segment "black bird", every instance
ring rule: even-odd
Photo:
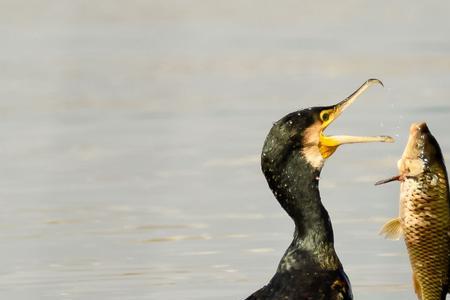
[[[332,155],[339,145],[351,143],[382,142],[393,142],[392,138],[387,136],[369,137],[335,136],[326,136],[323,132],[357,97],[373,84],[383,84],[378,79],[370,79],[346,99],[333,106],[310,108],[290,113],[274,124],[267,137],[264,144],[261,159],[262,170],[274,195],[281,205],[293,220],[295,224],[294,239],[282,258],[280,262],[276,273],[267,285],[248,297],[247,300],[289,300],[293,299],[324,300],[345,300],[353,298],[350,283],[341,263],[335,251],[332,225],[327,211],[322,204],[319,191],[319,178],[325,159]]]

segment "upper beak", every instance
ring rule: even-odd
[[[348,108],[360,95],[370,87],[376,84],[383,85],[381,81],[377,79],[369,79],[359,88],[344,100],[333,106],[332,109],[333,110],[329,117],[329,121],[328,121],[322,125],[320,136],[320,150],[324,159],[332,155],[339,145],[345,144],[356,143],[381,142],[387,142],[391,143],[394,142],[394,138],[387,136],[373,136],[375,137],[364,136],[360,137],[343,135],[339,136],[327,136],[323,134],[323,131],[335,120],[340,116],[342,112]]]

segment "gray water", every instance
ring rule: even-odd
[[[380,78],[386,87],[373,87],[327,131],[332,134],[372,135],[389,134],[396,138],[397,144],[344,145],[326,162],[320,184],[323,201],[330,214],[334,227],[337,251],[352,282],[355,299],[414,299],[408,258],[402,241],[387,241],[376,234],[383,222],[397,214],[398,184],[375,188],[374,181],[396,174],[396,162],[403,150],[410,122],[426,120],[449,158],[450,142],[447,123],[450,116],[450,47],[448,14],[450,4],[433,0],[422,4],[405,1],[343,1],[324,3],[309,1],[44,1],[2,1],[0,12],[0,165],[1,243],[0,294],[2,299],[242,299],[268,282],[292,237],[293,224],[270,193],[259,166],[260,149],[272,122],[299,108],[333,104],[343,99],[368,78]]]

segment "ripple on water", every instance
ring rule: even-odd
[[[173,230],[180,229],[201,229],[206,228],[209,226],[206,224],[202,224],[198,223],[200,224],[153,224],[143,225],[135,227],[136,230],[170,230],[175,229]]]
[[[45,224],[54,225],[74,224],[78,224],[82,223],[82,220],[72,219],[52,219],[54,220],[49,220],[45,221]]]
[[[387,253],[378,253],[377,256],[382,257],[398,257],[405,256],[406,254],[398,252],[391,252]]]
[[[164,237],[152,238],[141,241],[141,243],[155,243],[168,242],[172,242],[188,240],[208,240],[212,239],[212,237],[208,235],[178,235],[174,236],[170,236]]]
[[[247,251],[252,253],[259,254],[270,253],[275,251],[275,249],[271,248],[255,248],[253,249],[248,249]]]
[[[367,292],[368,291],[377,291],[385,293],[388,292],[398,292],[407,290],[411,287],[410,286],[406,284],[376,284],[372,285],[353,285],[354,288]]]
[[[220,251],[194,251],[192,252],[185,252],[180,254],[180,256],[201,256],[212,255],[219,254],[222,252]]]

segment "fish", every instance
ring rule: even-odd
[[[418,299],[423,300],[441,300],[446,298],[449,286],[449,265],[450,243],[449,231],[450,227],[449,187],[447,171],[441,149],[437,141],[430,131],[426,123],[412,123],[410,130],[408,141],[402,156],[397,165],[400,175],[375,183],[378,185],[393,181],[400,181],[400,193],[399,216],[387,222],[381,229],[380,233],[389,239],[399,239],[403,236],[408,253],[413,275],[413,286]]]

